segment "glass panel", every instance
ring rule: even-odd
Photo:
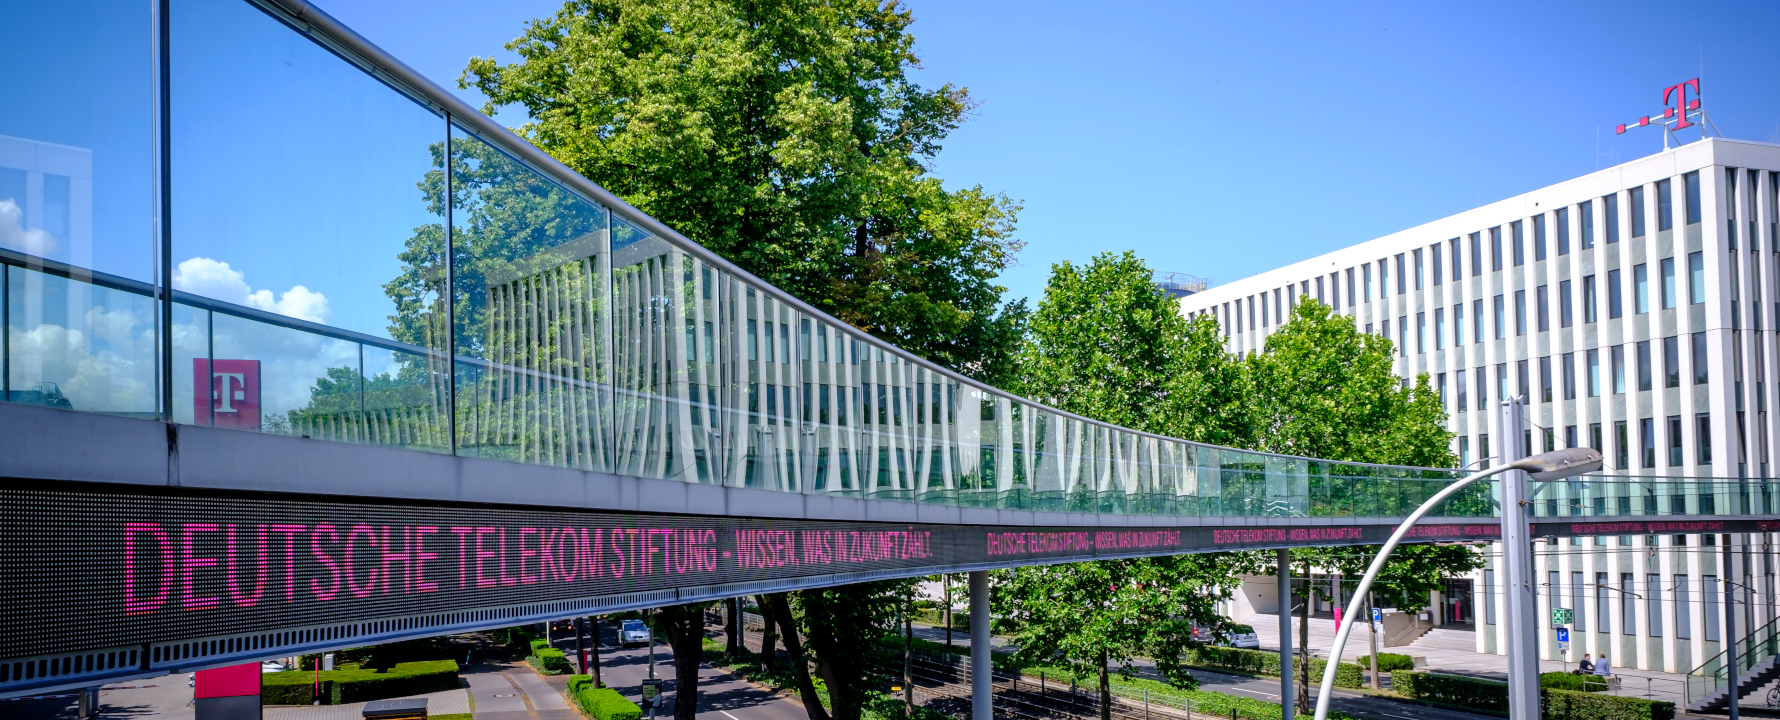
[[[6,311],[0,332],[0,399],[28,404],[156,418],[159,401],[156,325],[149,283],[154,279],[156,103],[153,91],[151,3],[119,0],[73,0],[69,2],[8,4],[0,27],[0,62],[10,68],[5,102],[0,103],[0,284]]]
[[[4,275],[7,327],[4,381],[6,398],[9,402],[147,418],[157,418],[158,395],[156,378],[158,347],[155,332],[155,305],[144,285],[120,282],[115,288],[93,284],[91,275],[68,277],[31,268],[0,265]]]
[[[444,124],[440,117],[250,4],[233,0],[177,0],[172,4],[173,202],[173,287],[185,297],[175,316],[175,414],[186,422],[348,442],[368,442],[447,452],[438,359],[445,345],[440,313],[443,284],[442,155]],[[369,407],[378,407],[378,422],[367,422]],[[376,367],[365,366],[368,350]]]
[[[463,455],[593,470],[611,470],[613,454],[604,418],[608,417],[607,337],[617,332],[608,308],[607,211],[579,197],[492,146],[454,126],[451,145],[452,236],[458,452]],[[668,462],[666,436],[639,425],[636,432],[616,439],[634,453],[627,471],[657,477],[684,473],[684,466]],[[662,294],[660,281],[679,276],[671,269],[642,288]],[[659,322],[660,317],[626,315],[628,324]],[[653,378],[665,379],[664,366],[645,366]],[[632,309],[651,307],[634,295],[626,297]],[[657,331],[653,339],[665,341],[674,335]]]

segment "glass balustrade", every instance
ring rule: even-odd
[[[0,277],[5,299],[0,379],[9,402],[699,484],[961,507],[1158,516],[1399,518],[1465,473],[1305,459],[1208,446],[1121,429],[1042,406],[960,377],[819,313],[676,237],[663,237],[642,214],[594,200],[583,180],[528,162],[518,139],[488,132],[269,3],[246,0],[174,0],[158,21],[141,1],[75,0],[9,10],[0,56],[37,69],[0,109]],[[1771,512],[1765,482],[1592,480],[1537,486],[1533,511],[1540,517]],[[1451,498],[1436,516],[1494,516],[1496,487],[1483,483]],[[155,22],[169,24],[165,86],[156,86]]]

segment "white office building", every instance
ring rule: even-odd
[[[1528,433],[1521,439],[1534,453],[1570,446],[1597,447],[1610,467],[1640,477],[1745,479],[1764,488],[1780,438],[1767,410],[1777,402],[1775,322],[1780,318],[1780,256],[1775,223],[1780,196],[1780,146],[1712,137],[1181,298],[1183,313],[1216,315],[1232,352],[1257,353],[1300,297],[1326,303],[1367,332],[1386,336],[1396,344],[1397,370],[1407,380],[1425,372],[1446,403],[1455,454],[1466,464],[1489,457],[1502,439],[1492,407],[1506,395],[1526,396]],[[1732,543],[1739,636],[1776,619],[1772,534],[1577,537],[1536,544],[1544,658],[1557,658],[1549,607],[1573,608],[1569,658],[1607,654],[1615,665],[1685,673],[1722,651],[1720,543]],[[1474,627],[1478,652],[1503,652],[1503,613],[1497,610],[1499,548],[1490,547],[1488,568],[1448,582],[1448,592],[1430,602],[1435,623]],[[1664,491],[1661,513],[1695,514],[1714,501],[1713,493]],[[1556,507],[1547,514],[1585,514]]]

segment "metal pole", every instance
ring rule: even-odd
[[[655,648],[655,643],[653,635],[653,628],[648,625],[647,621],[651,614],[651,610],[645,609],[643,612],[645,620],[645,629],[647,630],[649,639],[648,648],[648,679],[655,679],[656,675]]]
[[[1280,645],[1280,665],[1281,671],[1280,690],[1282,718],[1296,718],[1294,710],[1295,698],[1293,665],[1292,599],[1289,549],[1278,549],[1277,554],[1277,583],[1279,628],[1281,636]]]
[[[969,574],[970,604],[972,720],[993,720],[992,709],[992,690],[988,575],[986,571],[974,571]]]
[[[1509,679],[1509,715],[1512,720],[1538,720],[1540,713],[1538,626],[1531,539],[1526,509],[1529,502],[1528,475],[1522,471],[1512,470],[1504,474],[1502,484],[1502,542],[1506,578],[1503,584],[1506,597],[1507,640]],[[1496,445],[1500,453],[1501,467],[1526,457],[1524,399],[1517,396],[1504,401],[1499,406],[1497,428],[1503,437]]]
[[[1727,534],[1722,536],[1720,543],[1720,553],[1723,565],[1721,579],[1721,586],[1723,590],[1724,642],[1726,648],[1727,692],[1728,713],[1730,720],[1740,720],[1738,684],[1737,651],[1736,645],[1738,637],[1736,632],[1733,583],[1729,580],[1733,575],[1733,556],[1730,544],[1731,535]]]

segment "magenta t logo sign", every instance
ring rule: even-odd
[[[1677,130],[1694,125],[1687,120],[1687,112],[1699,107],[1699,79],[1695,78],[1664,89],[1663,100],[1665,106],[1669,104],[1671,95],[1677,96],[1675,106],[1665,110],[1664,117],[1679,119],[1672,129]],[[1687,90],[1691,85],[1696,99],[1690,104],[1687,99]]]

